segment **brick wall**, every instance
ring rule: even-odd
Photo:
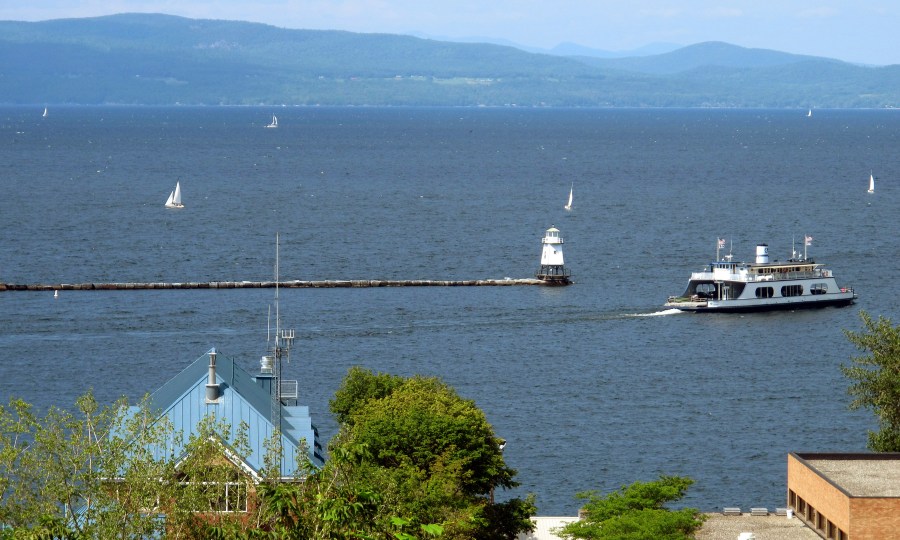
[[[853,498],[851,502],[851,527],[848,532],[852,540],[883,540],[900,536],[900,498]]]
[[[788,455],[788,490],[793,492],[814,508],[816,512],[821,514],[838,528],[848,533],[850,532],[850,502],[849,497],[794,456]],[[815,530],[818,520],[797,508],[789,499],[787,504],[792,507],[801,519],[806,519]]]

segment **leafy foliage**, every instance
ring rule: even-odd
[[[518,533],[533,528],[529,518],[536,511],[533,496],[494,504],[489,495],[495,487],[512,487],[515,472],[504,464],[497,439],[481,411],[437,379],[418,377],[406,378],[354,368],[349,371],[331,402],[332,412],[341,420],[341,430],[329,444],[330,457],[320,470],[308,469],[306,481],[293,483],[264,482],[258,487],[259,505],[255,530],[228,523],[211,527],[207,533],[214,538],[256,539],[264,530],[267,537],[287,540],[416,539],[514,539]]]
[[[355,443],[366,445],[372,453],[376,464],[382,467],[397,469],[407,467],[432,477],[446,469],[459,469],[458,488],[468,495],[486,494],[495,486],[506,488],[513,487],[512,477],[515,472],[505,466],[500,448],[501,440],[496,438],[482,411],[471,401],[460,398],[455,391],[435,378],[412,377],[380,399],[369,399],[351,415],[352,438]],[[373,380],[381,376],[373,374]]]
[[[565,538],[598,540],[609,539],[634,540],[685,540],[693,538],[693,534],[702,524],[702,517],[696,509],[667,510],[663,505],[681,499],[694,480],[683,477],[662,476],[655,482],[637,482],[604,496],[594,491],[579,493],[577,497],[588,500],[583,507],[584,518],[560,528],[559,534]]]
[[[327,472],[332,464],[346,466],[344,481],[358,490],[366,487],[379,495],[379,510],[373,521],[397,526],[396,516],[415,528],[441,524],[443,538],[515,538],[518,532],[531,529],[530,517],[535,511],[533,498],[511,500],[501,504],[492,504],[493,489],[514,487],[515,471],[504,464],[500,443],[484,414],[472,401],[461,398],[454,390],[436,378],[416,377],[404,378],[352,368],[331,403],[332,410],[341,420],[341,431],[331,444],[332,458],[322,472]]]
[[[233,432],[228,424],[211,416],[201,420],[196,431],[183,446],[182,437],[165,418],[152,413],[146,399],[136,408],[128,408],[124,400],[107,407],[100,407],[90,392],[78,399],[74,413],[53,407],[40,419],[26,402],[13,398],[7,406],[0,406],[0,523],[4,524],[0,537],[21,538],[191,538],[202,537],[211,526],[246,531],[254,526],[253,509],[248,507],[252,481],[234,465],[249,453],[245,424],[236,429],[233,441],[222,438],[221,434]],[[233,510],[248,509],[247,514]]]
[[[860,350],[868,354],[853,357],[853,366],[841,365],[842,373],[853,382],[848,389],[848,393],[854,398],[850,405],[850,409],[867,408],[872,410],[879,422],[879,431],[875,432],[870,431],[868,437],[868,447],[875,452],[900,452],[900,326],[894,326],[891,320],[880,316],[876,321],[867,313],[861,310],[860,315],[865,330],[857,332],[845,330],[845,336]]]
[[[341,425],[350,426],[353,420],[353,414],[362,410],[370,400],[379,400],[389,395],[398,387],[402,385],[404,381],[403,377],[380,373],[371,373],[358,366],[353,366],[348,372],[334,396],[330,401],[329,408]]]
[[[515,471],[505,465],[498,440],[481,410],[436,378],[396,377],[353,369],[331,403],[342,421],[341,431],[330,443],[330,458],[321,469],[313,467],[306,452],[294,481],[282,481],[269,456],[264,456],[265,469],[258,477],[240,468],[250,450],[245,423],[236,429],[214,416],[203,417],[186,441],[165,419],[154,414],[146,401],[136,408],[127,408],[124,401],[102,409],[89,393],[78,400],[76,413],[52,409],[40,420],[27,403],[14,399],[0,409],[0,524],[0,538],[137,538],[141,537],[315,540],[368,539],[511,539],[532,527],[529,517],[535,512],[533,496],[494,504],[494,489],[514,486]],[[267,453],[277,451],[278,432],[265,445]]]
[[[162,423],[144,430],[139,419],[125,415],[123,404],[100,409],[91,393],[78,398],[75,413],[52,407],[42,420],[35,416],[30,405],[13,398],[7,407],[0,407],[0,479],[3,488],[0,501],[0,521],[13,530],[51,537],[113,537],[111,530],[126,536],[159,533],[159,523],[144,510],[157,501],[163,488],[158,480],[167,473],[168,463],[144,452],[139,443],[162,435],[166,428]]]

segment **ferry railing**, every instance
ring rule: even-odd
[[[811,271],[778,272],[765,274],[733,273],[712,272],[708,271],[693,272],[690,279],[700,281],[736,281],[761,282],[778,280],[797,279],[826,278],[831,277],[829,272],[819,269]]]

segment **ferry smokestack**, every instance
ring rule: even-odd
[[[756,264],[766,264],[770,263],[769,258],[768,248],[767,244],[758,244],[756,247]]]
[[[209,366],[208,379],[206,386],[206,396],[207,402],[212,402],[218,400],[219,396],[219,387],[216,381],[216,353],[213,348],[209,353],[210,362]]]

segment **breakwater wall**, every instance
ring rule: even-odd
[[[506,286],[529,285],[559,285],[567,283],[555,283],[531,278],[515,279],[500,279],[468,280],[335,280],[313,281],[294,280],[284,281],[225,281],[169,283],[91,283],[69,284],[65,283],[53,284],[18,284],[0,283],[0,291],[14,291],[119,290],[216,289],[272,288],[277,286],[283,288],[359,288],[382,287],[463,286]]]

